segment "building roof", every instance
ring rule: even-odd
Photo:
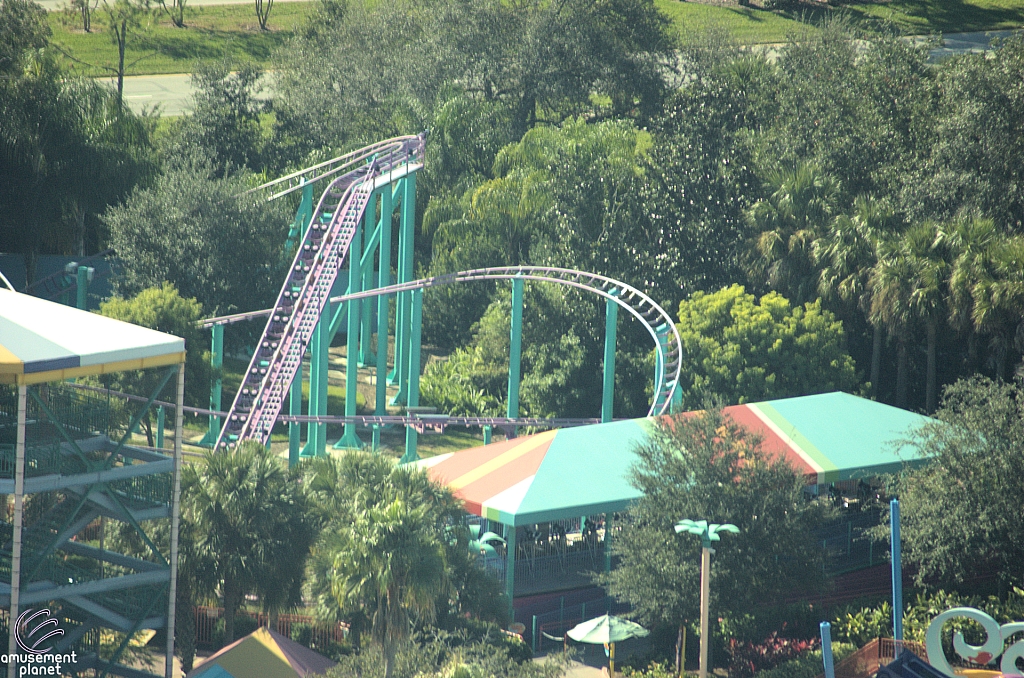
[[[452,488],[465,503],[466,511],[508,525],[521,525],[622,510],[642,494],[629,481],[630,470],[636,460],[634,449],[645,441],[659,420],[682,415],[621,421],[555,430],[417,461],[433,479]],[[763,450],[783,457],[812,484],[869,477],[899,470],[906,463],[921,463],[927,460],[896,454],[895,443],[907,437],[913,429],[929,421],[927,417],[845,393],[837,392],[727,407],[724,412],[739,425],[763,438]]]
[[[280,634],[262,626],[252,633],[223,648],[187,674],[186,678],[291,678],[302,678],[322,674],[335,665],[333,661]]]
[[[12,291],[0,289],[0,383],[32,384],[77,377],[181,363],[185,358],[184,340],[175,336]]]

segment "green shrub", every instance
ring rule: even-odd
[[[824,669],[821,650],[818,649],[771,669],[762,671],[755,674],[754,678],[813,678],[822,673]],[[834,643],[832,647],[834,659],[837,664],[854,652],[857,648],[853,644],[843,643]]]

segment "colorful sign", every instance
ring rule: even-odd
[[[985,643],[978,646],[968,644],[960,631],[954,631],[952,638],[954,651],[961,657],[977,664],[986,665],[1002,654],[1000,669],[1004,674],[1021,674],[1015,662],[1024,657],[1024,640],[1019,641],[1004,650],[1005,643],[1013,634],[1024,632],[1024,622],[1015,622],[999,625],[991,616],[980,610],[973,608],[962,607],[949,609],[935,617],[926,631],[926,648],[929,664],[952,678],[956,675],[946,659],[942,645],[942,628],[945,623],[956,618],[968,618],[980,624],[986,633]]]

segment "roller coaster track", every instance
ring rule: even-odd
[[[262,189],[285,186],[269,200],[301,187],[301,173],[320,173],[314,180],[341,173],[325,190],[300,241],[293,261],[214,448],[218,449],[242,439],[255,439],[266,445],[290,385],[301,365],[302,358],[322,313],[373,191],[380,186],[389,184],[396,173],[404,174],[422,167],[424,144],[423,136],[405,136],[380,142],[328,162],[264,185]]]
[[[520,279],[559,284],[591,292],[615,302],[639,320],[654,340],[659,359],[655,377],[654,397],[647,416],[663,414],[669,411],[674,393],[678,386],[681,369],[681,340],[675,325],[667,312],[643,292],[623,282],[601,275],[568,269],[536,266],[517,266],[477,269],[423,279],[331,298],[334,303],[470,281]],[[203,328],[246,321],[269,315],[274,310],[269,309],[206,319],[200,323]]]

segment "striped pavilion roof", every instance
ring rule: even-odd
[[[435,481],[448,486],[464,501],[467,512],[508,525],[520,525],[622,510],[641,495],[629,482],[629,472],[636,459],[634,448],[645,441],[659,419],[647,418],[560,429],[417,461]],[[928,417],[848,394],[836,392],[727,407],[724,411],[735,423],[763,438],[763,449],[786,460],[812,484],[863,478],[899,470],[905,463],[918,464],[927,460],[897,455],[894,444],[928,421]]]
[[[21,293],[0,289],[0,383],[32,384],[83,376],[181,363],[185,358],[184,340],[172,335],[109,318]]]

